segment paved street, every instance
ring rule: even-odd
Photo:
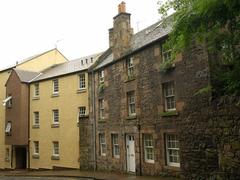
[[[90,180],[92,179],[80,178],[66,178],[62,177],[64,178],[58,177],[0,177],[0,180]]]
[[[141,176],[137,176],[129,174],[118,173],[108,172],[103,172],[95,171],[97,172],[89,171],[69,170],[44,170],[40,171],[17,170],[13,171],[0,171],[0,180],[90,180],[94,179],[99,180],[178,180],[180,179],[169,177],[165,177]]]

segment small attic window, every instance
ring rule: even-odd
[[[86,64],[88,64],[88,59],[84,59],[86,60]]]
[[[83,60],[81,60],[81,65],[83,65]]]
[[[91,57],[91,63],[93,63],[93,57]]]

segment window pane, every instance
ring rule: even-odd
[[[86,74],[80,74],[79,77],[79,88],[81,89],[85,89],[86,88],[85,75]]]

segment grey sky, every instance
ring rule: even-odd
[[[70,60],[105,50],[108,46],[108,29],[112,27],[113,18],[117,13],[117,6],[122,0],[89,0],[85,1],[77,0],[0,0],[0,21],[1,25],[0,32],[0,69],[13,64],[28,57],[45,51],[54,48],[56,43],[59,50]],[[135,32],[144,28],[159,20],[160,16],[158,13],[158,0],[125,0],[127,9],[128,12],[132,14],[131,18],[133,27]]]

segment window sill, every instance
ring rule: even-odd
[[[57,93],[53,93],[51,96],[52,98],[57,97],[59,97],[59,94]]]
[[[129,115],[126,119],[126,120],[130,120],[137,119],[137,115]]]
[[[132,81],[134,81],[136,79],[135,76],[133,77],[128,77],[127,80],[123,81],[126,83]]]
[[[60,124],[51,124],[51,128],[59,128],[60,126]]]
[[[41,98],[37,96],[36,96],[31,99],[33,100],[39,100]]]
[[[60,159],[59,155],[52,155],[51,158],[51,160],[60,160]]]
[[[39,154],[33,154],[32,157],[34,159],[39,159],[40,158]]]
[[[120,160],[120,155],[114,155],[113,158],[118,160],[119,158]]]
[[[107,121],[103,118],[99,118],[98,122],[101,123],[103,123]]]
[[[39,129],[40,127],[40,125],[33,125],[32,128],[35,129]]]
[[[178,113],[175,109],[174,111],[168,111],[162,112],[159,114],[163,117],[176,116],[178,115]]]
[[[85,93],[87,91],[86,88],[84,89],[79,89],[78,88],[77,93]]]
[[[79,117],[79,120],[84,119],[89,117],[89,115],[83,115]]]
[[[154,160],[145,160],[145,163],[154,164],[155,163]]]
[[[164,168],[165,169],[179,171],[180,169],[180,164],[178,165],[172,165],[168,164],[170,165],[165,165]]]
[[[7,136],[11,136],[11,132],[5,132],[6,137]]]

